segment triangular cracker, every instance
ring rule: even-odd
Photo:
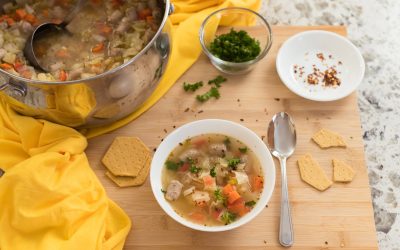
[[[111,173],[116,176],[125,176],[136,177],[142,169],[146,162],[150,157],[150,151],[146,145],[138,138],[134,137],[116,137],[108,150],[104,156],[102,162]]]
[[[336,159],[334,159],[332,160],[333,168],[333,180],[336,182],[351,182],[353,179],[355,175],[355,171],[347,164],[343,162]]]
[[[330,187],[332,184],[332,182],[327,176],[323,170],[319,165],[312,157],[311,155],[307,154],[303,156],[298,160],[298,166],[300,171],[301,179],[315,188],[321,191],[323,191]]]
[[[317,145],[322,148],[339,147],[345,147],[347,146],[342,136],[332,131],[325,129],[321,129],[321,130],[314,134],[312,138]]]

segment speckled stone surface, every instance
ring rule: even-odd
[[[364,141],[371,188],[379,247],[382,250],[400,250],[400,72],[400,0],[337,0],[333,1],[325,0],[271,0],[265,2],[261,11],[271,24],[294,25],[346,25],[348,29],[348,37],[361,51],[366,62],[366,74],[362,84],[358,91]]]

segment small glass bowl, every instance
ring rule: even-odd
[[[203,51],[209,58],[212,64],[220,71],[229,74],[242,74],[248,72],[253,69],[255,64],[265,57],[272,45],[272,33],[271,28],[267,21],[258,13],[246,8],[234,7],[230,8],[225,8],[211,13],[203,22],[200,29],[200,41]],[[227,34],[232,28],[237,31],[244,30],[252,37],[260,42],[261,52],[255,59],[240,63],[225,61],[213,55],[209,50],[210,43],[215,39],[216,35]]]

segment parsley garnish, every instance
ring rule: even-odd
[[[227,81],[227,79],[220,75],[218,76],[214,79],[208,81],[208,84],[213,84],[218,88],[222,87],[221,86],[221,82],[222,83],[226,81]]]
[[[222,222],[226,223],[224,224],[226,225],[231,223],[236,219],[236,215],[227,211],[223,213],[221,217]]]
[[[172,161],[167,161],[165,164],[166,168],[170,170],[176,171],[180,166],[182,164],[178,164]]]
[[[239,151],[242,153],[246,153],[248,149],[247,147],[242,147],[244,148],[239,148]]]
[[[194,92],[195,91],[201,87],[203,86],[203,81],[200,81],[192,84],[184,82],[183,84],[183,88],[186,92],[190,91]]]
[[[236,170],[236,166],[240,163],[240,159],[238,158],[231,158],[233,159],[229,159],[228,162],[228,167],[234,170]]]
[[[191,165],[189,169],[191,173],[199,173],[201,169],[201,168],[196,167],[195,165]]]
[[[256,203],[256,202],[252,200],[252,201],[245,202],[245,206],[253,207]]]
[[[216,189],[214,192],[215,199],[218,201],[220,201],[224,202],[226,199],[223,195],[221,189]]]
[[[201,95],[197,95],[196,98],[197,100],[201,102],[205,102],[209,100],[212,96],[213,97],[217,99],[219,99],[220,98],[220,94],[217,87],[212,87],[209,91]]]
[[[223,142],[227,147],[231,142],[229,138],[230,137],[226,137],[226,138]]]
[[[216,177],[216,175],[215,166],[210,169],[210,174],[212,177]]]
[[[225,61],[234,62],[244,62],[252,60],[256,58],[260,54],[261,50],[260,46],[260,42],[249,36],[249,35],[245,30],[236,31],[232,28],[229,33],[220,35],[215,38],[211,43],[209,47],[211,53],[215,56]]]

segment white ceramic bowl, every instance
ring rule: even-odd
[[[363,78],[365,70],[365,65],[363,57],[359,51],[349,40],[344,37],[331,32],[317,30],[302,32],[293,36],[283,43],[277,55],[276,64],[277,71],[283,83],[292,91],[298,95],[310,100],[319,101],[331,101],[340,99],[347,96],[357,89]],[[304,79],[299,79],[298,75],[294,73],[294,65],[305,66],[305,72],[304,77],[311,73],[313,64],[322,69],[327,67],[322,64],[321,60],[317,58],[316,54],[321,52],[324,54],[326,59],[325,64],[337,65],[337,71],[341,73],[337,76],[341,79],[341,85],[335,88],[331,87],[315,86],[304,82]],[[327,56],[332,55],[332,60]],[[341,64],[337,64],[340,60]]]
[[[153,157],[151,165],[150,180],[153,193],[158,203],[166,213],[176,221],[187,227],[197,230],[211,232],[224,231],[234,229],[247,223],[256,217],[265,207],[271,197],[275,184],[275,166],[271,155],[268,149],[264,143],[254,132],[243,126],[230,121],[214,119],[202,120],[189,123],[183,126],[178,128],[167,136],[159,146]],[[170,154],[179,144],[187,139],[195,136],[210,133],[226,135],[241,141],[251,149],[259,159],[264,176],[264,188],[262,193],[260,199],[252,210],[246,215],[234,222],[228,225],[218,226],[206,226],[194,223],[185,219],[176,213],[164,196],[161,190],[162,188],[161,177],[165,162]]]

